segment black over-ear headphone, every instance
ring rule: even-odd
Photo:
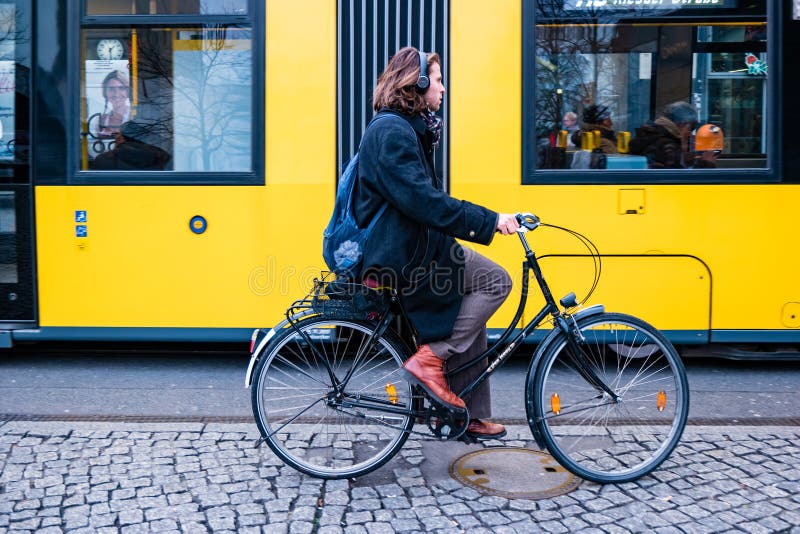
[[[419,52],[420,74],[416,86],[416,90],[420,93],[426,93],[430,85],[430,80],[427,74],[427,54],[420,50]]]

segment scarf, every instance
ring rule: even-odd
[[[430,132],[432,141],[432,148],[437,148],[440,142],[441,138],[443,122],[442,119],[433,112],[428,109],[428,110],[422,112],[421,116],[425,122],[427,131]]]

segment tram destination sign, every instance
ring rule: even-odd
[[[564,0],[564,10],[622,9],[665,10],[708,8],[735,8],[738,0]]]

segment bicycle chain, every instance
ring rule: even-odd
[[[371,417],[366,414],[358,412],[351,412],[339,406],[334,407],[329,407],[339,412],[356,418],[365,419],[369,419],[389,428],[391,428],[407,434],[415,434],[421,436],[427,437],[431,434],[412,430],[407,430],[398,426],[393,425],[374,417]],[[256,442],[254,446],[258,448],[270,438],[265,436],[261,436]],[[412,396],[412,400],[415,399],[424,398],[423,396]],[[416,415],[411,416],[416,418]]]
[[[347,415],[354,417],[372,420],[384,426],[409,434],[413,434],[425,437],[429,437],[432,433],[435,437],[436,435],[430,425],[430,416],[433,406],[429,406],[425,413],[426,413],[426,424],[430,430],[430,432],[422,432],[410,429],[408,430],[398,426],[390,424],[375,417],[372,417],[366,414],[358,412],[353,413],[339,406],[334,408],[338,411]],[[456,436],[452,438],[446,438],[446,440],[454,440],[462,438],[466,431],[467,424],[464,424],[461,432]],[[412,401],[416,399],[427,399],[431,402],[428,396],[421,395],[412,396]],[[468,420],[468,412],[466,412],[467,422]],[[412,417],[416,417],[416,415],[412,415]]]
[[[428,396],[424,395],[415,395],[411,397],[412,401],[419,399],[428,399],[429,405],[426,411],[426,424],[430,432],[422,432],[411,429],[407,430],[401,427],[387,423],[387,422],[360,412],[351,412],[339,406],[332,408],[339,412],[353,417],[372,420],[382,425],[410,435],[413,434],[424,437],[428,437],[432,435],[436,438],[436,433],[431,426],[430,418],[434,405]],[[469,419],[468,411],[465,412],[467,422],[457,436],[445,438],[446,441],[464,439]],[[268,437],[262,436],[255,443],[256,448],[260,447],[263,443],[267,441]],[[448,411],[447,408],[441,407],[441,410]],[[417,414],[410,417],[417,417]]]

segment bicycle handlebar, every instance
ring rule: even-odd
[[[531,213],[517,213],[516,218],[521,228],[517,231],[523,232],[530,231],[536,229],[540,225],[540,221],[539,217]]]

